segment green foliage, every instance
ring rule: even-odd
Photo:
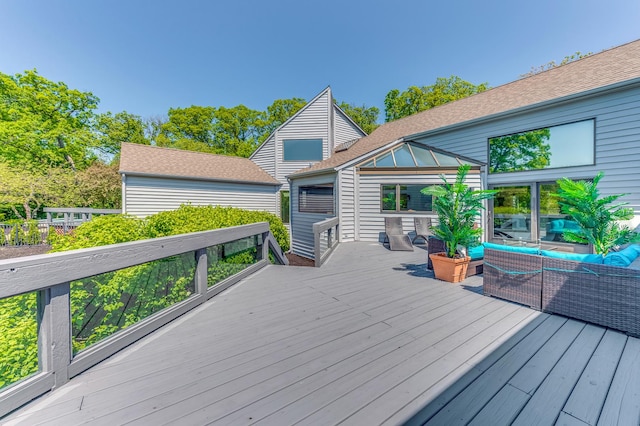
[[[550,131],[548,127],[542,129],[505,136],[493,138],[489,139],[490,155],[490,172],[494,173],[541,169],[549,166],[551,155],[551,147],[548,141],[550,137]]]
[[[358,106],[346,102],[342,102],[337,105],[366,133],[370,134],[379,126],[377,122],[380,110],[376,107],[366,107],[366,105]]]
[[[142,118],[136,115],[123,111],[114,115],[110,112],[98,115],[95,127],[98,139],[98,147],[104,153],[110,155],[115,155],[119,154],[121,142],[125,142],[150,145],[150,143],[145,134],[145,124]]]
[[[640,234],[635,233],[627,225],[621,225],[618,221],[628,220],[634,217],[633,209],[621,207],[629,203],[623,202],[612,204],[619,198],[627,194],[618,194],[601,197],[597,185],[604,175],[601,171],[594,177],[593,181],[574,181],[567,178],[563,178],[557,181],[559,187],[557,195],[562,213],[570,216],[580,227],[579,231],[565,230],[563,234],[564,239],[569,242],[593,245],[595,253],[605,255],[612,249],[624,244],[640,241]]]
[[[37,305],[35,292],[23,295],[0,299],[0,388],[15,382],[38,371],[37,334],[37,324],[36,319]]]
[[[26,235],[21,225],[16,223],[11,230],[9,234],[8,241],[10,245],[20,245],[26,242]]]
[[[93,150],[96,140],[91,129],[99,99],[88,92],[82,92],[70,88],[62,82],[56,83],[38,75],[34,70],[12,76],[0,73],[0,141],[0,157],[12,164],[20,164],[26,167],[35,168],[46,166],[65,166],[73,168],[83,168],[95,158]]]
[[[409,87],[406,91],[401,92],[397,89],[393,89],[387,93],[384,103],[385,107],[386,121],[389,122],[429,109],[488,90],[488,83],[482,83],[478,85],[474,85],[456,76],[452,76],[448,78],[438,77],[436,81],[433,85],[420,87],[414,86]]]
[[[536,67],[532,67],[530,71],[524,74],[521,74],[520,77],[529,77],[551,69],[560,66],[567,64],[594,54],[591,52],[584,54],[578,51],[573,54],[568,56],[565,56],[560,63],[556,63],[555,61],[551,61],[546,64]]]
[[[201,206],[183,205],[177,210],[158,213],[148,218],[148,235],[152,238],[221,228],[261,222],[269,222],[271,232],[284,252],[289,250],[289,240],[288,231],[277,216],[267,212],[246,210],[232,207],[214,206]]]
[[[146,230],[144,221],[132,216],[124,215],[102,215],[94,218],[90,221],[83,223],[71,233],[64,236],[54,236],[56,232],[50,233],[50,244],[53,246],[51,252],[56,252],[100,246],[144,239],[149,237]]]
[[[454,258],[459,246],[468,247],[477,245],[482,233],[481,228],[476,228],[475,223],[484,208],[483,201],[494,197],[497,192],[496,190],[473,190],[464,182],[470,169],[470,165],[461,165],[458,170],[455,182],[450,184],[444,175],[440,176],[445,184],[426,187],[420,191],[424,194],[433,196],[433,209],[437,212],[439,224],[432,228],[434,235],[445,242],[448,257]]]

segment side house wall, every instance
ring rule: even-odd
[[[346,142],[363,137],[364,133],[337,108],[333,108],[334,120],[334,147]]]
[[[576,179],[591,178],[600,170],[606,174],[599,186],[603,195],[622,193],[629,193],[624,198],[636,212],[635,227],[640,223],[640,174],[637,170],[640,159],[640,88],[636,87],[543,108],[499,119],[462,129],[421,138],[421,142],[488,163],[488,138],[595,118],[595,165],[495,174],[488,174],[487,184],[493,185],[548,181],[554,181],[561,177]]]
[[[301,256],[314,259],[314,237],[312,228],[313,224],[334,216],[337,214],[337,207],[336,198],[339,191],[336,182],[336,174],[296,179],[292,181],[291,196],[291,224],[292,252]],[[334,184],[334,209],[336,214],[331,215],[316,213],[307,213],[298,211],[299,205],[299,188],[303,186],[318,185],[322,184]]]
[[[124,213],[144,217],[163,211],[176,209],[182,204],[190,203],[194,205],[213,205],[230,206],[252,210],[263,210],[277,215],[276,202],[277,186],[229,183],[180,179],[157,178],[136,176],[126,176],[125,194],[123,208]]]
[[[426,185],[443,184],[438,174],[414,174],[380,175],[369,174],[363,175],[357,174],[358,183],[359,225],[357,231],[360,240],[384,242],[385,217],[401,216],[403,220],[403,228],[406,235],[414,230],[413,218],[417,216],[437,218],[435,212],[381,212],[381,185],[405,184],[410,185]],[[481,188],[480,174],[469,173],[466,181],[471,187],[477,189]],[[455,173],[445,175],[450,182],[455,180]]]

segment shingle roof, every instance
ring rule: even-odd
[[[246,158],[235,157],[144,145],[128,143],[122,143],[120,161],[120,173],[131,174],[201,179],[207,180],[255,183],[273,185],[281,185],[278,181],[250,160]]]
[[[387,144],[404,137],[493,116],[522,108],[529,107],[634,79],[640,78],[640,39],[633,42],[598,53],[556,68],[497,87],[475,95],[428,110],[382,125],[369,135],[360,139],[346,150],[334,153],[331,157],[310,167],[296,172],[292,176],[323,170],[333,169],[360,157]]]

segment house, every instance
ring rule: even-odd
[[[329,158],[290,175],[292,250],[296,254],[313,257],[313,237],[310,224],[331,216],[340,218],[340,239],[344,241],[361,240],[379,241],[384,227],[384,216],[402,215],[406,232],[413,228],[413,216],[436,215],[429,210],[430,199],[419,198],[420,205],[416,205],[417,188],[438,183],[437,173],[452,177],[458,164],[467,162],[473,165],[476,173],[468,180],[472,186],[499,189],[500,193],[488,207],[485,239],[501,241],[510,238],[528,241],[557,240],[557,226],[564,220],[551,196],[558,178],[591,179],[601,170],[606,174],[599,186],[603,194],[628,193],[623,199],[635,210],[634,227],[640,222],[640,51],[639,40],[489,90],[485,92],[382,125],[371,134],[345,146],[337,147]],[[580,251],[580,247],[558,241],[563,249]]]
[[[277,199],[280,216],[285,223],[289,223],[289,185],[287,176],[299,170],[326,159],[333,153],[335,149],[358,139],[367,134],[336,105],[333,99],[331,88],[329,86],[310,101],[301,109],[273,132],[249,158],[282,184]]]
[[[176,209],[182,204],[232,206],[254,210],[262,210],[277,214],[277,205],[276,200],[281,184],[249,159],[129,143],[123,143],[121,148],[120,171],[122,178],[122,213],[143,217],[163,211]]]
[[[175,209],[186,202],[196,205],[220,205],[267,211],[280,216],[288,224],[289,211],[288,204],[289,186],[286,176],[328,158],[336,148],[366,135],[333,101],[331,88],[327,87],[272,133],[257,149],[249,159],[126,143],[122,143],[120,166],[122,178],[122,204],[124,213],[144,217],[161,211]]]

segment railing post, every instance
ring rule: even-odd
[[[196,263],[197,263],[195,275],[195,291],[204,297],[205,301],[208,287],[208,267],[207,248],[202,248],[195,251]]]
[[[269,232],[266,232],[261,234],[262,238],[262,259],[269,259],[269,242],[268,240],[269,236]]]
[[[71,361],[72,353],[71,311],[70,298],[70,283],[66,282],[38,292],[38,354],[40,367],[43,372],[50,372],[54,374],[54,388],[61,386],[69,380],[68,367]]]

